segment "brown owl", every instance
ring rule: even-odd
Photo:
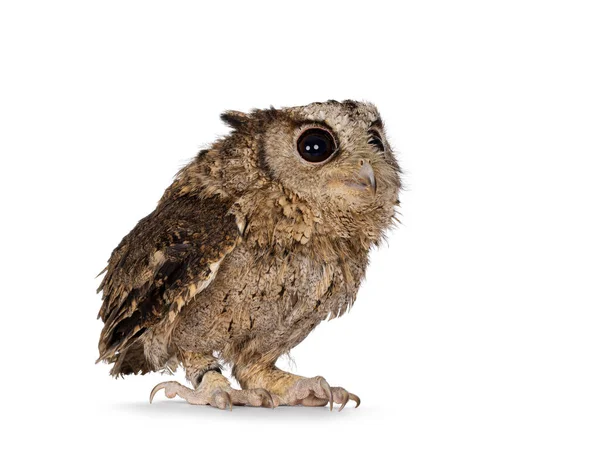
[[[99,341],[99,360],[114,364],[110,373],[114,376],[175,369],[181,363],[194,390],[173,381],[160,383],[151,391],[150,400],[163,387],[168,398],[178,395],[193,404],[208,404],[223,409],[238,405],[268,406],[295,405],[318,406],[340,404],[340,411],[351,398],[358,406],[360,398],[340,387],[331,387],[322,376],[306,378],[277,369],[276,360],[298,344],[325,318],[341,316],[352,306],[367,266],[369,249],[380,242],[394,220],[400,186],[400,170],[387,141],[379,113],[371,103],[329,101],[300,107],[259,110],[247,114],[228,110],[221,117],[234,131],[202,152],[180,171],[151,214],[141,220],[112,253],[100,289],[104,300],[98,316],[105,322]],[[243,390],[232,389],[220,366],[228,363]]]

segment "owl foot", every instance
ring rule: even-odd
[[[349,400],[355,401],[357,408],[360,404],[360,398],[341,387],[331,387],[323,377],[319,376],[311,378],[303,378],[296,382],[285,394],[282,399],[282,404],[292,405],[317,406],[325,406],[328,402],[332,411],[334,403],[340,404],[339,411],[343,410]]]
[[[171,398],[178,396],[182,398],[192,405],[209,405],[223,410],[228,409],[232,410],[233,405],[265,407],[275,408],[275,404],[270,393],[264,389],[237,390],[230,387],[205,385],[201,384],[195,391],[174,381],[160,383],[151,391],[150,398],[150,404],[156,393],[164,388],[166,397]]]

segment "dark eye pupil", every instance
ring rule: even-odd
[[[333,153],[335,149],[333,138],[329,132],[316,128],[314,129],[309,129],[302,134],[297,141],[298,151],[302,158],[310,162],[322,162],[328,159]]]
[[[378,135],[372,134],[367,142],[371,145],[375,146],[379,150],[383,152],[385,150],[384,145],[381,139]]]

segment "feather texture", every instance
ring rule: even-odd
[[[114,251],[109,261],[105,276],[99,288],[103,293],[103,303],[99,315],[105,324],[99,343],[100,360],[111,359],[117,352],[122,352],[139,339],[147,330],[163,320],[172,322],[183,306],[206,286],[214,277],[223,258],[234,248],[239,237],[239,231],[234,216],[229,213],[229,203],[217,196],[206,198],[188,194],[175,197],[166,197],[155,211],[139,222]]]

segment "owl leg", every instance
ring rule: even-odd
[[[183,353],[181,359],[186,371],[186,377],[193,385],[195,389],[191,389],[175,381],[163,382],[154,387],[150,395],[151,403],[156,393],[163,389],[168,398],[179,396],[191,404],[198,405],[209,405],[222,409],[232,409],[232,405],[244,405],[274,407],[274,401],[269,392],[263,389],[236,390],[231,387],[228,379],[222,374],[216,359],[212,357],[193,353]]]
[[[334,403],[340,404],[339,411],[343,409],[349,400],[353,400],[358,408],[360,404],[359,397],[340,387],[331,387],[327,381],[321,376],[306,378],[283,371],[272,365],[262,367],[234,368],[234,374],[244,389],[251,389],[263,388],[272,394],[276,406],[285,405],[323,406],[329,403],[331,411]]]

